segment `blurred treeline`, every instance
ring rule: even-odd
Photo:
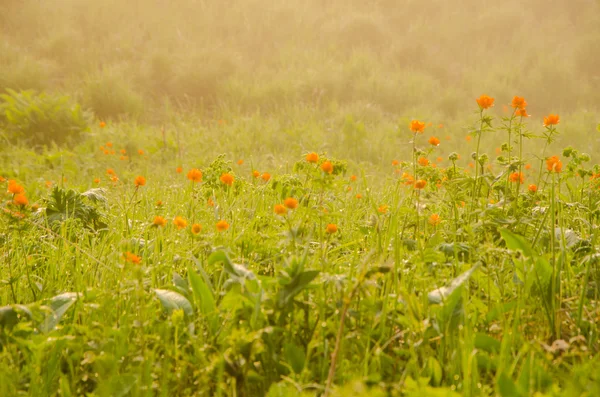
[[[441,118],[451,119],[465,113],[465,105],[484,92],[496,97],[499,104],[509,102],[513,95],[525,96],[534,115],[577,110],[597,111],[600,106],[600,4],[597,0],[513,0],[486,2],[471,0],[330,0],[277,1],[261,0],[1,0],[0,5],[0,92],[7,88],[70,93],[101,118],[142,117],[150,123],[168,117],[171,111],[213,112],[225,109],[241,112],[272,113],[295,107],[312,107],[325,111],[360,108],[377,115],[402,114],[429,109]]]

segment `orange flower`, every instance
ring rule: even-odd
[[[214,202],[210,197],[207,201],[207,206],[212,207],[214,207],[215,203],[214,205]]]
[[[441,219],[439,215],[435,213],[431,215],[428,220],[428,223],[434,226],[439,224],[441,221]]]
[[[100,123],[99,121],[99,126],[100,128],[104,128],[106,125],[107,124],[103,121],[101,121]]]
[[[191,232],[195,235],[199,234],[202,229],[202,227],[201,225],[196,223],[197,224],[193,224],[191,228]]]
[[[20,193],[21,194],[16,194],[13,199],[14,204],[15,204],[22,207],[26,206],[30,203],[29,202],[27,198],[24,194]]]
[[[426,125],[425,124],[425,123],[418,120],[412,120],[409,126],[410,130],[414,133],[423,133]]]
[[[418,159],[418,164],[424,167],[429,165],[429,160],[427,158],[423,157],[422,157]]]
[[[229,227],[230,226],[227,221],[223,220],[219,220],[221,221],[217,222],[216,227],[219,232],[226,231]]]
[[[440,140],[437,137],[433,136],[429,138],[428,142],[433,146],[438,146],[440,144]]]
[[[443,128],[444,126],[441,122],[438,126],[439,129]]]
[[[138,150],[138,154],[143,156],[144,154],[144,150],[140,149]]]
[[[298,206],[298,200],[294,199],[296,198],[289,197],[285,199],[284,202],[285,207],[286,207],[293,210],[294,208],[295,210]]]
[[[443,161],[443,158],[440,156],[439,156],[436,158],[436,162],[439,163]]]
[[[182,229],[186,227],[187,226],[187,222],[183,217],[179,216],[176,216],[173,222],[178,229]]]
[[[98,178],[96,178],[92,181],[96,184],[99,184],[100,183],[100,179]]]
[[[127,160],[128,158],[128,156],[120,156],[120,160],[123,161]]]
[[[519,110],[525,110],[527,103],[524,98],[525,97],[514,96],[512,100],[511,106],[516,109]]]
[[[306,154],[306,161],[310,163],[317,163],[319,159],[319,157],[317,153],[313,152]]]
[[[260,176],[260,172],[256,170],[254,170],[252,174],[254,178],[258,178]]]
[[[116,175],[114,170],[112,168],[108,168],[106,171],[107,174],[110,175]]]
[[[477,104],[478,104],[481,109],[487,109],[493,106],[494,104],[494,98],[492,98],[487,95],[481,95],[480,97],[476,99]]]
[[[525,169],[527,170],[531,169],[532,165],[531,167],[531,163],[530,165],[529,163],[525,165]]]
[[[126,149],[121,149],[120,152],[123,156],[124,155],[127,153]]]
[[[560,118],[559,120],[559,115],[555,114],[551,114],[545,117],[544,118],[544,126],[547,127],[551,125],[555,125],[559,124]]]
[[[425,187],[427,183],[425,180],[418,180],[414,183],[414,187],[417,189],[421,189],[425,188]]]
[[[389,206],[387,205],[383,205],[379,206],[377,211],[382,214],[384,214],[388,212]]]
[[[525,117],[529,117],[531,116],[527,113],[526,109],[518,109],[515,111],[515,115],[527,118]]]
[[[360,194],[356,194],[355,198],[357,199],[361,199],[362,198],[362,194],[358,193]]]
[[[134,254],[130,252],[126,252],[123,254],[123,258],[128,262],[130,262],[134,264],[140,264],[141,262],[141,257]]]
[[[221,182],[225,184],[225,185],[232,186],[234,179],[233,175],[232,175],[228,173],[223,173],[220,178]]]
[[[338,230],[338,228],[336,224],[328,224],[326,227],[326,232],[329,234],[333,234],[337,232]]]
[[[261,178],[266,182],[268,182],[270,180],[271,176],[270,174],[265,172],[265,173],[262,174]]]
[[[465,138],[467,142],[470,142],[472,139],[473,138],[469,135],[468,134]]]
[[[524,183],[524,177],[523,173],[519,172],[514,172],[510,174],[509,179],[512,182],[518,182],[522,184]]]
[[[399,165],[399,161],[394,159],[393,161],[392,159],[392,165],[395,166]]]
[[[194,168],[189,171],[188,170],[187,177],[188,179],[194,182],[200,182],[202,179],[202,172],[198,169]]]
[[[143,186],[146,184],[146,180],[145,177],[141,176],[137,176],[134,181],[135,186],[138,187]]]
[[[104,145],[106,146],[110,148],[114,147],[113,146],[113,143],[112,142],[108,142]]]
[[[547,166],[547,170],[551,172],[555,172],[560,173],[562,169],[562,163],[557,156],[551,156],[546,160]]]
[[[330,161],[326,161],[321,164],[321,168],[323,172],[330,174],[332,174],[334,168],[332,163]]]
[[[15,180],[9,180],[8,185],[8,192],[14,195],[23,194],[25,190],[23,186],[19,185]]]
[[[160,216],[155,216],[155,217],[152,224],[155,227],[163,227],[167,224],[167,220],[164,217]]]
[[[538,188],[537,187],[535,184],[530,184],[528,187],[528,191],[531,193],[536,193]]]
[[[243,165],[244,161],[243,159],[239,159],[237,162],[238,165]]]
[[[162,200],[158,200],[155,202],[155,206],[160,207],[163,205],[163,201]]]
[[[355,181],[357,180],[357,176],[355,175],[351,175],[350,178],[351,181]]]
[[[0,183],[4,182],[6,179],[4,177],[0,176]]]
[[[287,209],[284,205],[280,204],[278,204],[274,206],[274,212],[279,215],[284,215],[287,213]]]
[[[180,166],[176,168],[176,172],[178,173],[182,173],[183,172],[183,168]]]
[[[406,172],[402,174],[402,180],[403,180],[405,185],[409,186],[414,184],[414,177]]]

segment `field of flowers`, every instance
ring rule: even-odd
[[[570,146],[559,152],[552,146],[563,122],[557,113],[541,118],[529,117],[526,99],[516,96],[495,114],[495,98],[484,95],[465,105],[475,112],[459,152],[444,149],[454,138],[442,125],[414,119],[398,125],[389,141],[402,141],[407,156],[387,159],[383,170],[354,160],[363,149],[347,147],[348,158],[332,158],[327,152],[286,145],[285,128],[281,140],[268,142],[273,154],[262,154],[259,141],[254,152],[235,152],[248,139],[256,139],[252,120],[211,120],[167,130],[101,120],[73,148],[12,146],[1,155],[0,286],[0,395],[179,396],[195,395],[280,396],[346,395],[367,396],[561,396],[600,395],[599,287],[600,277],[598,242],[600,166],[590,164],[590,156]],[[346,119],[344,134],[368,137],[365,125]],[[504,137],[493,155],[482,150],[492,135]]]

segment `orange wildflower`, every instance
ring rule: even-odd
[[[323,172],[330,174],[332,174],[334,168],[333,164],[329,161],[326,161],[321,164],[321,168]]]
[[[387,205],[383,205],[379,206],[377,211],[382,214],[384,214],[388,212],[389,206]]]
[[[116,175],[114,170],[112,168],[108,168],[106,171],[107,174],[110,175]]]
[[[418,120],[412,120],[409,126],[411,131],[414,133],[423,133],[426,126],[425,123]]]
[[[21,194],[16,194],[13,199],[14,204],[15,204],[22,207],[26,206],[30,203],[29,202],[27,198],[24,194],[20,193]]]
[[[525,110],[527,103],[524,98],[525,97],[514,96],[512,100],[511,106],[516,109],[519,110]]]
[[[254,178],[258,178],[260,176],[260,172],[256,170],[255,169],[252,173],[252,174]]]
[[[425,188],[425,187],[427,183],[425,180],[418,180],[414,183],[414,187],[417,189],[421,189]]]
[[[298,200],[294,199],[296,198],[289,197],[284,200],[284,204],[287,208],[292,209],[292,210],[297,208],[298,206]]]
[[[529,117],[531,116],[527,113],[526,109],[518,109],[515,111],[515,115],[527,118],[525,117]]]
[[[317,153],[313,152],[306,154],[306,161],[310,163],[317,163],[319,159],[319,157]]]
[[[270,174],[265,172],[265,173],[262,174],[261,177],[265,182],[268,182],[270,180],[271,176]]]
[[[155,206],[160,207],[164,204],[162,200],[158,200],[155,202]]]
[[[326,232],[329,234],[333,234],[337,232],[338,230],[338,228],[336,224],[328,224],[326,227]]]
[[[128,262],[130,262],[134,264],[140,264],[141,262],[141,257],[134,254],[130,252],[126,252],[123,254],[123,258]]]
[[[124,155],[127,153],[126,149],[121,149],[120,152],[123,156]]]
[[[239,159],[237,162],[238,165],[243,165],[244,161],[243,159]]]
[[[152,224],[155,227],[163,227],[167,224],[167,220],[164,217],[160,216],[155,216],[155,217]]]
[[[279,215],[284,215],[287,213],[287,209],[284,205],[280,204],[276,204],[274,207],[274,212]]]
[[[207,201],[207,206],[212,207],[214,207],[215,203],[214,205],[214,202],[210,197]]]
[[[92,181],[96,184],[99,184],[100,183],[100,179],[98,178],[96,178]]]
[[[523,173],[519,172],[514,172],[510,174],[509,179],[512,182],[518,182],[522,184],[524,183],[524,178],[525,180]]]
[[[355,181],[357,180],[357,176],[355,175],[351,175],[350,178],[351,181]]]
[[[531,163],[530,165],[529,163],[525,165],[525,169],[527,170],[531,169],[532,165],[531,167]]]
[[[470,142],[472,139],[473,138],[469,135],[468,134],[465,138],[467,142]]]
[[[547,166],[547,170],[551,172],[555,172],[560,173],[562,169],[562,163],[559,159],[558,156],[551,156],[546,160]]]
[[[176,168],[176,172],[178,173],[182,173],[183,172],[183,168],[180,166]]]
[[[225,184],[225,185],[232,186],[234,179],[233,175],[232,175],[228,173],[223,173],[220,178],[221,182]]]
[[[433,146],[437,146],[441,143],[440,142],[439,138],[433,136],[429,138],[428,142]]]
[[[530,184],[528,187],[528,191],[531,193],[536,193],[538,189],[536,185],[534,184]]]
[[[438,163],[443,161],[443,158],[440,156],[439,155],[436,159],[437,164]]]
[[[399,165],[399,161],[394,159],[393,161],[392,159],[392,165],[395,166]]]
[[[23,186],[19,185],[15,180],[9,180],[8,185],[8,192],[14,195],[23,194],[25,190]]]
[[[226,231],[229,227],[230,226],[227,221],[223,220],[219,220],[221,221],[217,222],[216,227],[219,232]]]
[[[0,183],[4,182],[6,179],[4,177],[0,176]]]
[[[418,159],[418,164],[424,167],[429,165],[429,160],[427,158],[423,157],[422,157]]]
[[[145,154],[144,150],[140,149],[138,150],[138,154],[143,156]]]
[[[106,124],[104,121],[100,121],[99,123],[99,127],[102,128],[103,128],[107,125]]]
[[[182,229],[186,227],[187,226],[187,222],[184,218],[180,216],[176,216],[173,222],[178,229]]]
[[[362,198],[362,194],[358,193],[360,194],[356,194],[355,198],[357,199],[361,199]]]
[[[134,181],[134,183],[136,187],[144,186],[146,183],[146,178],[142,176],[137,176]]]
[[[108,142],[104,145],[106,146],[110,148],[114,147],[113,146],[113,143],[112,142]]]
[[[193,224],[191,228],[191,232],[195,235],[199,234],[202,229],[202,227],[201,225],[196,223],[197,224]]]
[[[439,224],[441,221],[439,214],[435,213],[431,215],[428,220],[428,223],[434,226]]]
[[[551,125],[555,125],[559,124],[560,119],[558,114],[551,114],[545,117],[544,118],[544,126],[547,127]]]
[[[477,104],[478,104],[481,109],[487,109],[493,106],[494,104],[494,98],[490,97],[487,95],[481,95],[480,97],[476,99]]]
[[[200,182],[202,179],[202,172],[198,169],[194,168],[189,171],[188,170],[187,177],[188,179],[194,182]]]

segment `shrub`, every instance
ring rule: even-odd
[[[53,142],[60,144],[70,141],[79,137],[81,133],[88,130],[89,116],[83,109],[68,96],[62,95],[37,94],[33,91],[25,91],[17,92],[8,88],[7,93],[0,95],[0,122],[12,138],[25,141],[35,146],[48,144]]]
[[[83,102],[87,106],[101,119],[113,119],[125,116],[136,117],[142,112],[143,106],[143,98],[133,89],[131,82],[115,69],[106,69],[88,77],[83,92]]]

